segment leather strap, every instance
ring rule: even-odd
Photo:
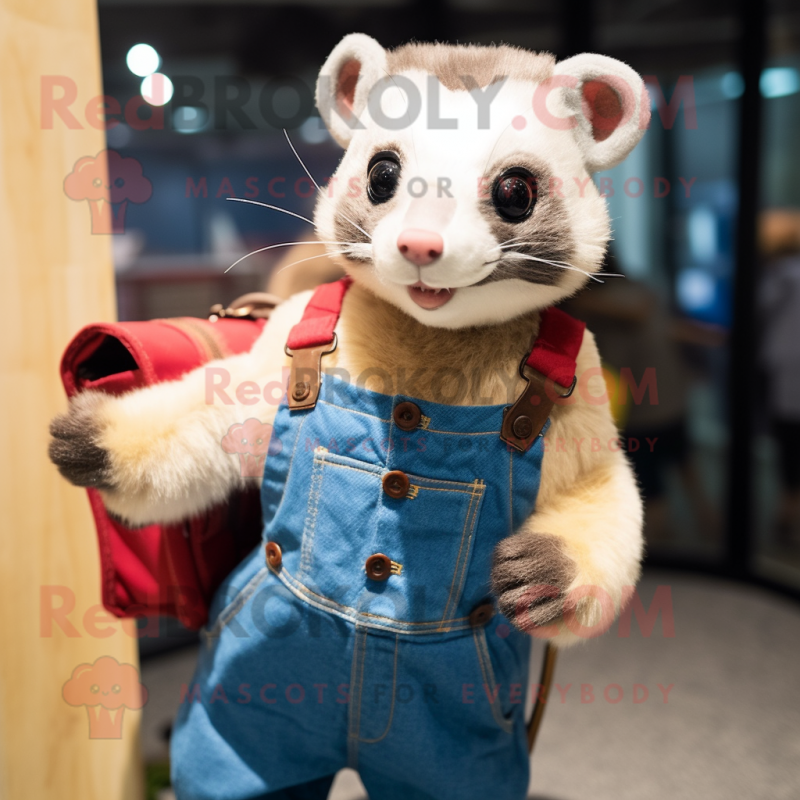
[[[575,374],[577,357],[583,340],[585,323],[578,321],[559,309],[549,308],[542,312],[539,333],[528,355],[520,365],[520,374],[526,381],[526,385],[516,402],[505,410],[500,435],[502,440],[523,453],[528,450],[542,430],[557,399],[569,397],[573,392],[577,378]]]
[[[291,329],[287,342],[287,348],[294,352],[306,348],[331,344],[334,340],[334,331],[340,315],[344,295],[353,281],[348,276],[337,281],[319,286],[314,292],[300,321]]]
[[[225,307],[221,304],[214,304],[209,311],[209,320],[215,322],[221,318],[268,319],[275,307],[281,303],[283,299],[276,295],[263,292],[252,292],[241,296]]]
[[[570,396],[574,387],[577,356],[582,343],[585,325],[559,309],[551,308],[542,312],[538,337],[520,366],[520,373],[526,381],[526,387],[516,402],[505,411],[500,435],[503,440],[520,451],[527,450],[541,431],[557,398]],[[317,401],[321,384],[321,356],[336,350],[335,328],[339,318],[344,297],[352,282],[348,276],[338,281],[320,286],[314,291],[301,319],[290,331],[285,350],[292,358],[288,395],[289,409],[296,410],[313,408]]]
[[[548,641],[545,646],[541,672],[532,715],[527,727],[527,740],[529,753],[532,753],[541,724],[547,701],[551,690],[557,657],[557,649]]]
[[[290,331],[285,348],[288,355],[293,357],[287,394],[289,409],[294,410],[312,409],[316,405],[321,385],[321,356],[336,350],[337,343],[335,329],[339,318],[344,297],[352,282],[348,276],[337,281],[319,286],[314,292],[301,319]]]

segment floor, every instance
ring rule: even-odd
[[[604,636],[560,654],[554,687],[532,762],[530,797],[539,800],[684,800],[798,800],[800,790],[800,607],[768,592],[707,578],[666,573],[649,573],[640,586],[640,597],[648,609],[658,586],[669,587],[674,611],[674,637],[664,637],[660,619],[649,637],[634,623],[629,637],[621,637],[618,625]],[[143,718],[143,745],[146,758],[154,762],[166,758],[165,734],[178,703],[180,685],[190,679],[195,652],[188,649],[144,661],[143,681],[151,694]],[[366,796],[355,773],[346,770],[338,775],[330,800],[363,800]]]

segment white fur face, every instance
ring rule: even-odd
[[[535,112],[532,100],[538,84],[513,75],[470,92],[421,69],[411,68],[389,75],[373,40],[357,35],[345,39],[330,57],[321,75],[318,102],[333,134],[348,148],[314,215],[321,240],[343,242],[328,249],[342,251],[347,271],[356,281],[426,325],[454,328],[497,323],[552,304],[576,292],[599,269],[610,232],[606,206],[590,178],[585,144],[574,128],[552,123],[552,118],[571,119],[570,97],[559,88],[547,93],[546,112]],[[520,212],[528,202],[532,208],[513,219],[498,206],[496,185],[510,173],[522,195]],[[387,198],[370,191],[370,165],[387,158],[393,166],[393,190]],[[358,85],[341,106],[341,88],[332,102],[359,123],[352,130],[335,110],[326,115],[324,85],[352,88],[357,78]],[[412,257],[402,250],[405,243],[435,243],[428,256]],[[353,58],[336,54],[353,37],[358,66],[353,77]],[[337,83],[337,69],[346,76]],[[378,60],[372,75],[368,65]]]

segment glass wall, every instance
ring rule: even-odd
[[[763,110],[761,259],[749,268],[758,271],[757,363],[745,363],[731,349],[736,261],[739,138],[743,84],[738,53],[749,32],[741,29],[736,6],[709,0],[630,4],[612,0],[506,2],[369,0],[355,4],[158,4],[142,9],[121,3],[100,3],[105,92],[120,103],[119,123],[108,131],[108,147],[136,163],[153,188],[145,203],[129,198],[114,237],[121,319],[206,313],[209,305],[267,285],[282,294],[336,274],[317,250],[268,249],[224,270],[248,252],[286,242],[312,240],[312,226],[282,212],[227,199],[252,200],[308,217],[313,213],[313,190],[280,131],[284,125],[313,175],[324,182],[341,156],[309,101],[317,69],[340,36],[361,29],[390,48],[410,39],[488,43],[500,41],[565,57],[589,49],[622,59],[648,78],[654,122],[626,163],[596,178],[608,201],[615,233],[607,271],[626,275],[592,286],[570,305],[571,312],[586,318],[597,337],[617,398],[616,413],[647,502],[647,541],[650,560],[725,568],[734,540],[728,538],[729,473],[742,455],[741,433],[730,435],[730,367],[757,384],[754,425],[755,556],[750,574],[800,588],[800,433],[800,378],[795,379],[800,293],[794,258],[800,242],[800,159],[795,139],[800,126],[800,14],[791,0],[772,0],[769,9],[769,51],[761,81]],[[170,77],[172,98],[155,108],[140,101],[149,66],[127,58],[132,47],[143,42],[155,48],[158,72]],[[150,96],[162,88],[151,77]],[[258,100],[267,91],[268,111]]]
[[[740,82],[734,68],[736,20],[718,19],[716,28],[710,25],[708,9],[697,8],[695,38],[707,38],[707,47],[687,39],[687,5],[677,4],[639,12],[622,25],[618,3],[599,3],[594,45],[597,50],[625,60],[646,77],[651,98],[652,122],[641,143],[623,164],[595,178],[607,198],[614,228],[608,271],[625,275],[591,287],[568,306],[575,314],[584,316],[595,334],[617,392],[618,420],[645,499],[647,549],[651,558],[721,564],[725,555],[725,510],[730,449],[727,396],[734,259],[734,231],[737,208],[736,164]]]
[[[797,147],[797,133],[800,128],[800,10],[788,3],[771,3],[770,7],[767,62],[760,81],[763,109],[762,178],[760,192],[762,210],[759,227],[760,259],[758,266],[758,342],[760,389],[757,411],[755,452],[756,540],[754,567],[760,576],[800,588],[800,154]]]

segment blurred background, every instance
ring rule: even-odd
[[[355,2],[131,2],[100,0],[99,17],[105,92],[123,105],[161,90],[158,109],[143,101],[137,116],[108,130],[108,147],[139,161],[154,190],[147,202],[127,204],[124,232],[113,236],[120,319],[206,313],[210,305],[268,285],[282,294],[306,287],[334,269],[324,260],[312,260],[275,275],[279,267],[317,251],[287,254],[279,248],[252,256],[224,272],[242,254],[280,242],[313,239],[312,227],[296,218],[225,198],[254,198],[310,217],[314,192],[280,131],[285,127],[313,175],[323,182],[334,170],[342,152],[323,128],[311,101],[317,70],[336,42],[347,32],[363,30],[390,48],[412,39],[480,43],[503,42],[566,56],[593,49],[624,60],[647,78],[654,111],[651,127],[625,164],[595,177],[607,195],[614,229],[613,270],[628,278],[590,287],[569,309],[589,321],[611,370],[629,368],[638,386],[650,366],[658,375],[658,405],[631,403],[620,419],[648,501],[648,559],[744,577],[800,594],[800,360],[790,320],[800,311],[800,147],[800,7],[789,1],[741,5],[709,0],[526,2],[359,0]]]
[[[800,6],[791,0],[731,3],[720,0],[353,0],[170,2],[99,0],[104,93],[138,110],[107,132],[108,147],[138,160],[153,189],[147,202],[127,202],[124,230],[113,237],[120,320],[206,314],[209,306],[264,287],[284,295],[336,274],[324,258],[277,270],[318,251],[286,252],[280,248],[254,255],[225,272],[241,255],[280,242],[312,239],[312,228],[297,218],[225,198],[250,198],[311,216],[313,194],[282,133],[285,127],[313,175],[322,182],[333,172],[341,153],[322,126],[311,101],[316,74],[329,51],[346,32],[363,31],[390,48],[412,39],[485,44],[503,42],[566,56],[593,50],[624,60],[647,78],[654,122],[627,162],[595,178],[607,195],[615,233],[608,266],[628,277],[592,287],[568,305],[570,312],[589,321],[613,379],[628,369],[638,385],[653,368],[658,377],[658,405],[628,403],[618,417],[646,499],[648,575],[679,575],[695,587],[707,586],[710,575],[782,604],[800,599],[800,128]],[[158,640],[142,639],[141,654],[153,656],[182,641],[182,632],[169,625]],[[770,794],[729,792],[727,796],[797,797],[773,786]],[[670,796],[713,796],[678,792]]]

